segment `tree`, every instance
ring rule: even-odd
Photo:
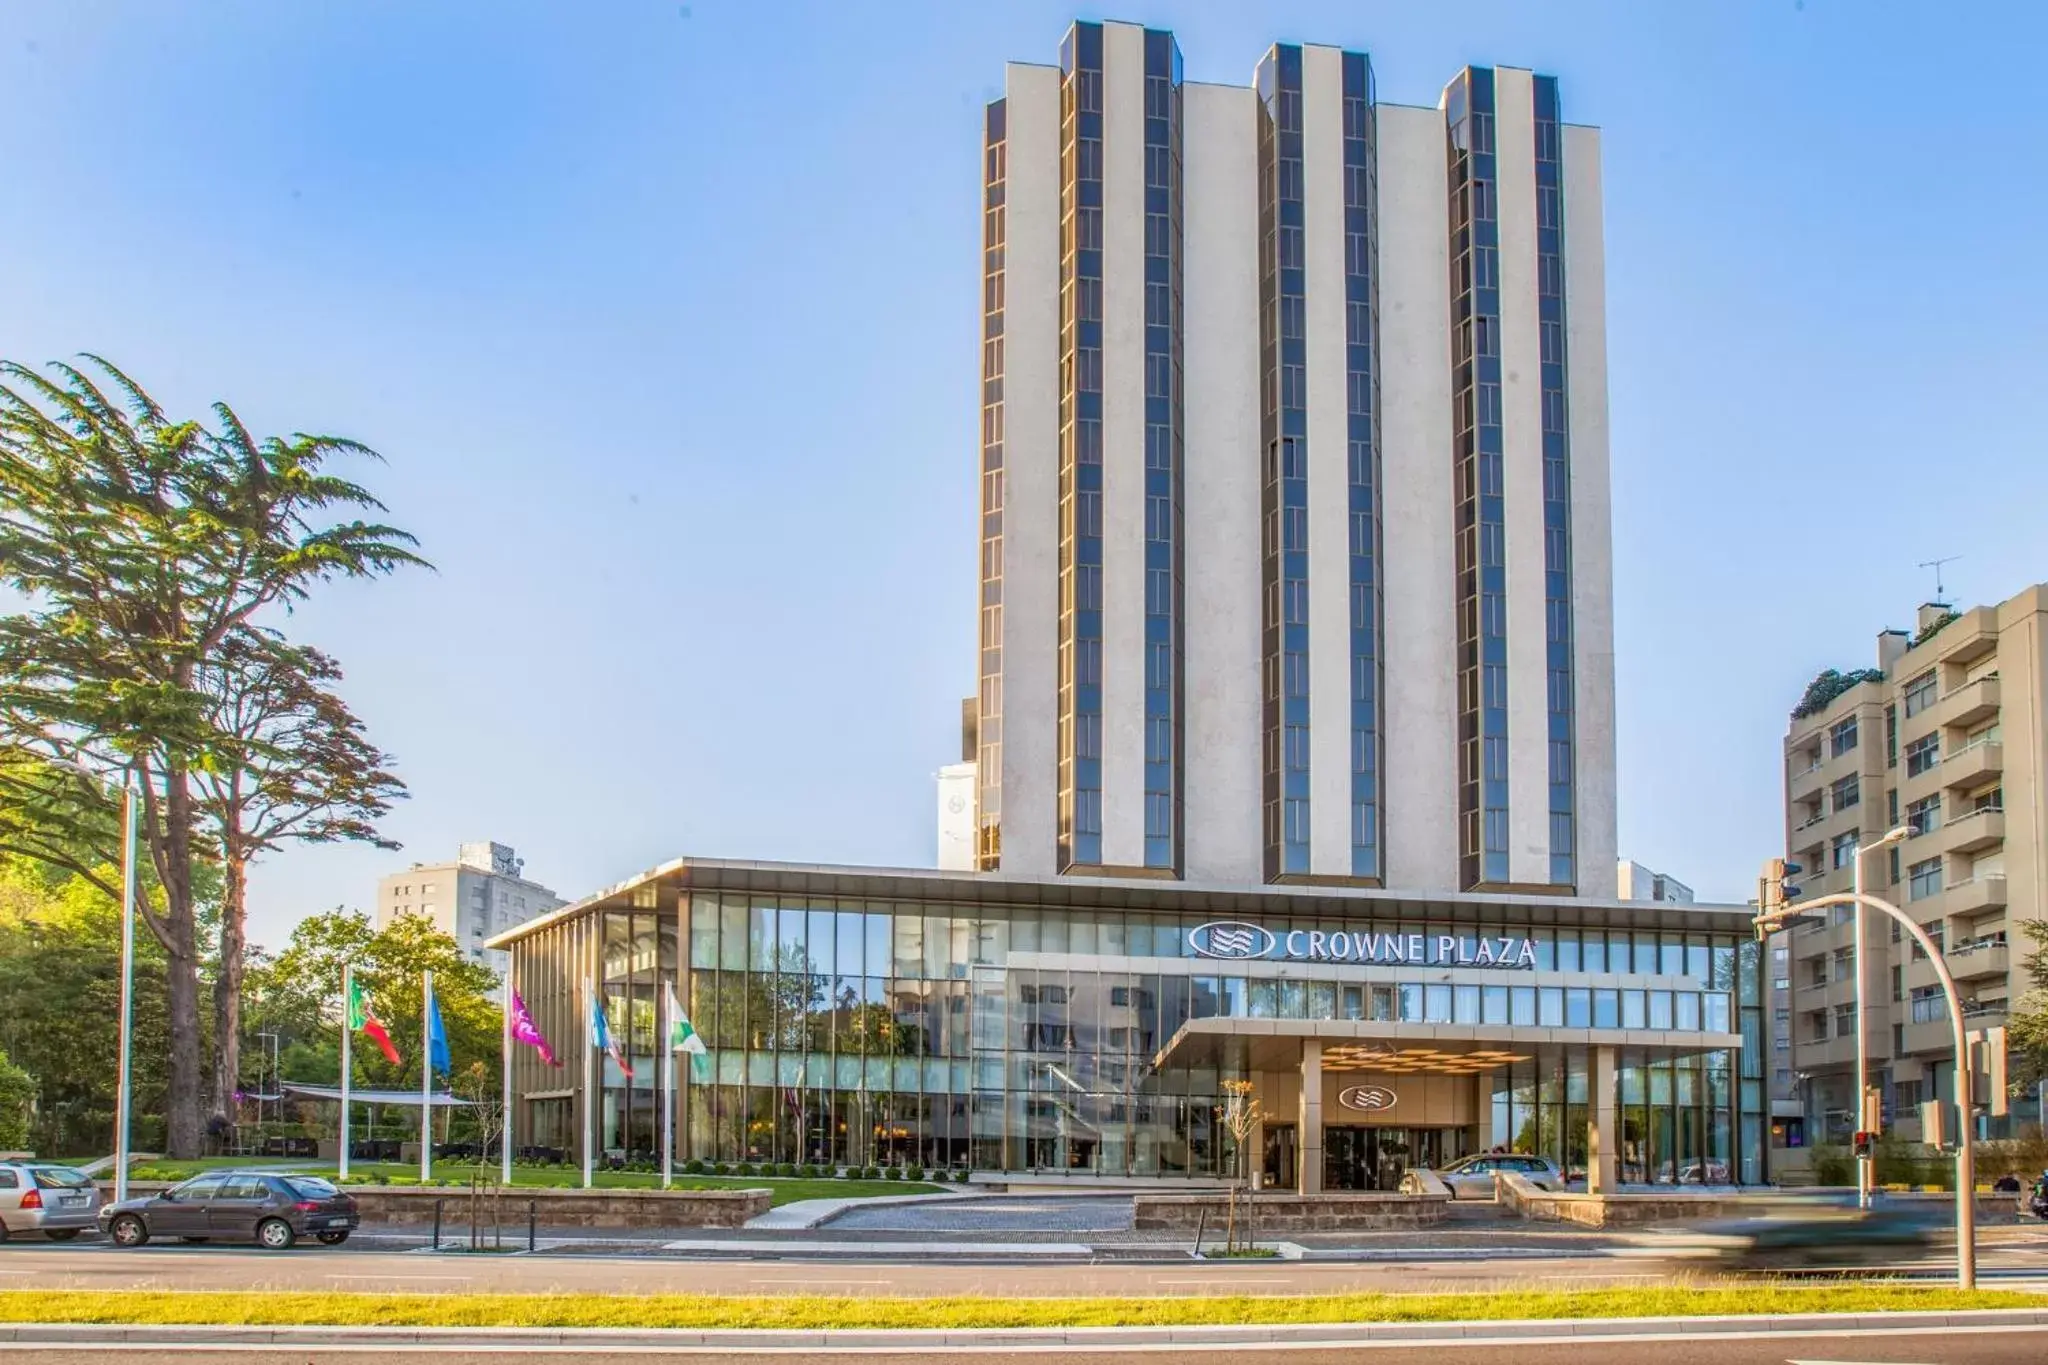
[[[2016,1093],[2030,1093],[2048,1077],[2048,919],[2031,919],[2022,922],[2022,929],[2035,947],[2022,962],[2031,986],[2007,1021],[2007,1038],[2009,1077]]]
[[[120,917],[118,900],[90,882],[21,857],[0,858],[0,1049],[36,1079],[35,1110],[28,1145],[50,1155],[69,1156],[112,1151],[117,1075]],[[161,1150],[162,1134],[155,1124],[165,1096],[167,1040],[163,956],[155,941],[138,936],[132,1084],[137,1116],[134,1133],[138,1149]],[[161,895],[145,882],[144,895]]]
[[[201,1138],[202,1055],[196,868],[220,855],[194,777],[236,762],[243,748],[217,731],[208,674],[273,611],[287,611],[323,581],[380,576],[420,560],[409,535],[359,515],[382,507],[366,489],[323,471],[337,457],[376,455],[353,440],[302,434],[256,441],[228,406],[214,405],[215,425],[173,420],[139,385],[103,359],[85,358],[97,377],[71,365],[52,365],[53,379],[13,362],[0,363],[0,577],[25,598],[25,608],[0,619],[0,849],[45,858],[104,887],[102,868],[119,862],[116,803],[99,785],[50,766],[47,759],[132,778],[141,790],[143,842],[163,891],[162,903],[138,911],[166,958],[170,1043],[167,1145],[173,1156],[196,1156]],[[80,858],[31,835],[38,826],[61,828],[64,844],[91,850]]]
[[[495,1083],[503,1023],[499,1006],[488,997],[497,982],[489,969],[467,958],[455,941],[422,915],[400,915],[379,931],[361,911],[336,910],[302,920],[277,956],[250,972],[251,1014],[264,1028],[278,1031],[283,1039],[282,1067],[296,1080],[332,1084],[337,1079],[342,967],[349,963],[373,1002],[403,1060],[393,1068],[373,1047],[352,1048],[352,1077],[356,1083],[391,1088],[417,1089],[424,1058],[421,1045],[422,973],[431,971],[456,1073],[472,1063],[484,1063]]]
[[[318,650],[292,646],[270,632],[247,630],[233,633],[201,674],[220,761],[195,773],[194,781],[219,852],[223,886],[214,992],[214,1106],[217,1113],[230,1114],[240,1075],[241,1007],[247,949],[246,918],[247,869],[253,858],[286,842],[326,843],[352,839],[395,850],[399,845],[378,835],[375,824],[405,788],[386,768],[389,758],[366,740],[361,723],[329,688],[342,679],[338,664]]]
[[[30,1117],[35,1105],[37,1086],[35,1079],[10,1061],[4,1049],[0,1049],[0,1151],[17,1150],[26,1146],[29,1140]]]

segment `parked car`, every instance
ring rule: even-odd
[[[159,1236],[199,1243],[216,1240],[251,1240],[272,1251],[289,1249],[302,1237],[311,1236],[326,1246],[344,1243],[359,1222],[356,1202],[325,1179],[301,1174],[228,1170],[203,1173],[156,1195],[101,1208],[98,1223],[118,1247],[138,1247]]]
[[[1769,1269],[1820,1266],[1889,1264],[1921,1254],[1941,1239],[1944,1209],[1888,1204],[1881,1198],[1868,1210],[1859,1208],[1853,1195],[1830,1194],[1758,1200],[1744,1217],[1711,1221],[1671,1231],[1671,1243],[1735,1269]]]
[[[0,1162],[0,1241],[14,1234],[38,1231],[52,1241],[68,1241],[93,1228],[100,1205],[99,1189],[90,1176],[67,1166],[33,1162]]]
[[[1548,1191],[1563,1191],[1566,1186],[1563,1174],[1552,1161],[1538,1156],[1496,1153],[1471,1155],[1457,1160],[1434,1172],[1449,1188],[1454,1198],[1494,1198],[1496,1194],[1495,1172],[1512,1172],[1521,1175],[1539,1188]]]

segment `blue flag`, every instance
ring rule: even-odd
[[[432,1069],[445,1076],[452,1073],[452,1061],[447,1037],[437,999],[429,987],[427,999],[428,1033],[428,1053]]]

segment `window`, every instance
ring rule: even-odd
[[[1913,1024],[1940,1022],[1948,1019],[1946,1005],[1942,996],[1941,987],[1937,986],[1918,987],[1913,990],[1909,1008],[1909,1018]]]
[[[1895,1112],[1906,1111],[1917,1108],[1921,1101],[1921,1084],[1918,1080],[1893,1082],[1894,1100],[1893,1107]]]
[[[1830,852],[1830,865],[1833,870],[1849,866],[1855,856],[1861,831],[1852,830],[1837,835],[1832,842]]]
[[[1939,826],[1941,822],[1941,795],[1938,793],[1911,803],[1906,808],[1906,823],[1915,836],[1927,834]]]
[[[1855,807],[1860,802],[1860,776],[1852,774],[1835,782],[1830,790],[1830,810],[1838,812]]]
[[[1891,1000],[1895,1003],[1903,1001],[1903,967],[1899,965],[1894,965],[1890,968],[1891,990]]]
[[[1810,961],[1809,972],[1809,986],[1817,987],[1827,985],[1829,981],[1828,960],[1824,957],[1816,957]]]
[[[1840,1005],[1835,1008],[1834,1031],[1837,1038],[1853,1037],[1855,1030],[1855,1008],[1853,1004]]]
[[[15,1171],[0,1169],[0,1189],[15,1189],[19,1187],[18,1177]]]
[[[1939,764],[1939,732],[1926,735],[1908,744],[1905,750],[1907,772],[1909,777],[1925,773]]]
[[[1926,710],[1937,698],[1936,670],[1930,669],[1906,683],[1904,690],[1904,715],[1909,718]]]
[[[1852,947],[1844,947],[1834,950],[1831,978],[1837,981],[1850,979],[1854,960],[1854,951]]]
[[[1943,886],[1943,859],[1938,856],[1915,864],[1909,868],[1909,900],[1919,900],[1939,893]]]
[[[1886,764],[1888,768],[1896,768],[1898,760],[1898,716],[1896,704],[1887,704],[1885,709],[1886,753]]]
[[[1829,731],[1830,753],[1832,757],[1839,757],[1855,749],[1858,738],[1856,717],[1851,715],[1831,727]]]

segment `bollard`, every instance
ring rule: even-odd
[[[528,1205],[528,1251],[532,1254],[536,1249],[536,1228],[537,1216],[536,1211],[537,1205],[536,1201],[530,1199]]]
[[[1206,1216],[1207,1208],[1204,1204],[1199,1211],[1197,1235],[1195,1241],[1193,1255],[1196,1259],[1200,1259],[1202,1254],[1201,1249],[1206,1223]]]
[[[437,1199],[434,1204],[434,1213],[432,1235],[432,1250],[438,1251],[441,1237],[443,1206],[443,1200]]]

